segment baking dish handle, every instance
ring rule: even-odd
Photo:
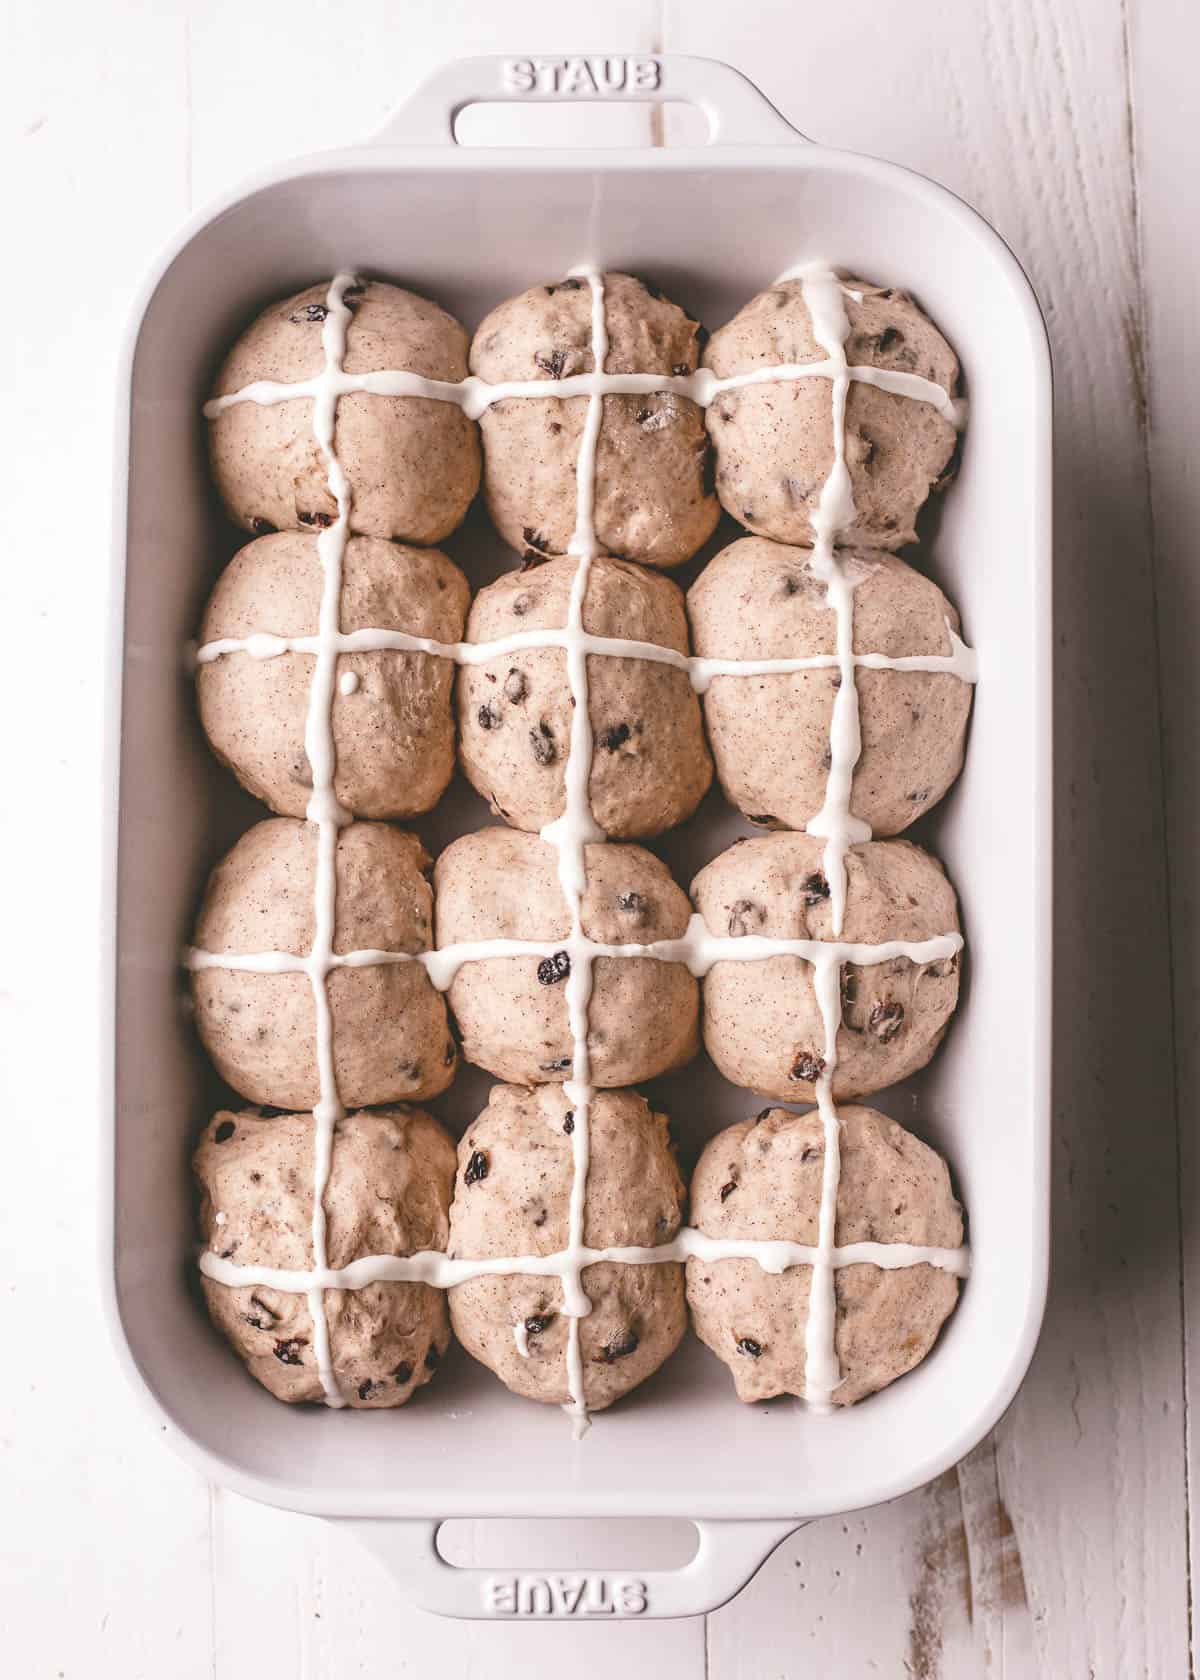
[[[545,1570],[462,1567],[447,1562],[437,1551],[438,1521],[339,1518],[403,1586],[418,1608],[447,1617],[509,1621],[591,1621],[688,1617],[715,1610],[735,1595],[755,1574],[780,1543],[800,1525],[793,1521],[695,1520],[700,1542],[693,1558],[678,1569],[620,1572],[609,1570]]]
[[[793,144],[806,138],[793,128],[757,87],[736,69],[719,61],[691,55],[665,54],[640,56],[512,57],[489,55],[455,60],[439,68],[394,112],[368,143],[391,145],[455,144],[455,119],[469,104],[494,102],[684,102],[700,107],[709,122],[709,144]]]

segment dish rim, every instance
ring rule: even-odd
[[[100,1285],[102,1308],[120,1365],[137,1395],[175,1449],[207,1479],[267,1505],[323,1516],[428,1517],[396,1487],[346,1497],[337,1491],[248,1473],[184,1430],[141,1369],[126,1334],[117,1271],[116,1190],[117,1091],[116,1040],[118,882],[126,560],[134,362],[144,318],[168,271],[194,240],[221,217],[259,194],[292,181],[356,173],[456,170],[602,172],[753,169],[763,173],[820,167],[894,188],[959,222],[984,243],[1007,274],[1028,331],[1037,412],[1030,415],[1034,552],[1032,708],[1039,727],[1030,781],[1037,866],[1032,888],[1034,937],[1028,982],[1046,1002],[1034,1014],[1034,1038],[1029,1048],[1031,1089],[1036,1093],[1037,1181],[1031,1188],[1030,1286],[1022,1326],[993,1397],[919,1465],[906,1462],[860,1501],[797,1516],[787,1484],[719,1493],[688,1504],[629,1487],[580,1493],[572,1488],[532,1488],[519,1509],[497,1510],[449,1485],[439,1516],[804,1518],[846,1512],[891,1499],[929,1481],[961,1459],[1004,1416],[1031,1362],[1044,1314],[1049,1271],[1052,1006],[1052,375],[1046,326],[1030,282],[1010,248],[978,213],[947,188],[908,168],[853,152],[816,145],[798,136],[795,144],[579,149],[428,147],[375,142],[300,156],[260,170],[191,216],[159,252],[129,311],[118,364],[113,500],[113,544],[105,634],[106,689],[103,726],[102,924],[100,929],[101,1033]]]

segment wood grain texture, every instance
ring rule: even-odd
[[[807,10],[760,0],[614,0],[602,21],[537,0],[491,9],[471,0],[331,7],[323,0],[54,1],[9,17],[4,188],[20,243],[25,330],[8,334],[8,355],[19,396],[1,594],[7,624],[33,625],[0,665],[5,717],[38,721],[11,733],[0,820],[25,882],[34,831],[40,872],[6,910],[5,946],[23,951],[0,992],[7,1154],[0,1246],[0,1345],[17,1355],[0,1427],[0,1508],[18,1514],[0,1545],[0,1638],[14,1674],[259,1679],[264,1675],[559,1676],[571,1670],[718,1680],[1025,1677],[1174,1680],[1190,1672],[1183,1287],[1198,1301],[1192,1119],[1197,1107],[1200,934],[1195,867],[1199,481],[1193,465],[1198,351],[1193,282],[1200,205],[1187,122],[1198,28],[1183,0],[1126,6],[1119,0],[913,0]],[[447,1625],[414,1613],[337,1531],[210,1491],[148,1430],[117,1373],[96,1310],[92,1090],[96,1025],[85,949],[97,910],[97,774],[113,368],[121,318],[153,251],[191,207],[263,163],[362,134],[441,59],[478,50],[557,50],[578,41],[605,49],[694,51],[733,60],[815,139],[885,155],[942,179],[991,218],[1029,269],[1046,311],[1055,352],[1057,429],[1057,1016],[1054,1282],[1046,1332],[1029,1382],[995,1435],[933,1485],[887,1507],[811,1526],[782,1548],[740,1598],[701,1624],[578,1630]],[[563,144],[592,132],[597,113],[571,109],[551,119]],[[629,138],[677,135],[677,118],[625,117]]]
[[[3,168],[10,330],[5,336],[5,487],[0,609],[14,652],[0,663],[5,769],[0,785],[0,832],[4,837],[3,978],[0,982],[0,1111],[5,1129],[0,1222],[0,1512],[0,1665],[16,1677],[104,1674],[201,1680],[211,1674],[208,1492],[147,1424],[114,1360],[97,1297],[96,957],[100,867],[98,828],[111,439],[117,347],[132,293],[157,244],[185,214],[186,72],[180,18],[124,0],[101,11],[22,7],[6,13]]]
[[[917,1640],[908,1662],[915,1674],[1185,1675],[1189,1662],[1176,1162],[1165,872],[1142,321],[1145,287],[1135,230],[1129,38],[1121,6],[1041,0],[1019,7],[906,5],[903,26],[888,27],[888,7],[858,6],[851,76],[831,73],[847,56],[846,20],[833,8],[805,18],[803,66],[780,48],[781,27],[766,33],[757,7],[693,23],[689,8],[667,4],[666,45],[734,58],[808,134],[829,143],[880,153],[936,176],[977,206],[997,226],[1030,272],[1048,319],[1056,372],[1056,1013],[1053,1285],[1045,1332],[1031,1376],[995,1438],[991,1495],[970,1494],[980,1578],[1000,1584],[1020,1565],[1025,1593],[992,1592],[993,1631],[980,1641],[975,1620]],[[916,1577],[929,1572],[929,1494],[916,1495],[903,1541]],[[727,1609],[731,1650],[743,1644],[747,1597]],[[916,1594],[910,1631],[928,1620],[929,1592]],[[887,1665],[890,1635],[861,1659]],[[957,1506],[943,1501],[949,1557]],[[975,1454],[957,1478],[974,1475]]]
[[[1200,566],[1196,554],[1200,527],[1200,485],[1195,466],[1195,439],[1200,418],[1196,376],[1200,361],[1200,337],[1194,277],[1200,258],[1200,181],[1188,163],[1176,116],[1193,85],[1180,44],[1194,38],[1195,16],[1178,0],[1138,6],[1130,19],[1131,79],[1140,257],[1145,278],[1143,313],[1147,460],[1151,490],[1153,557],[1161,679],[1161,714],[1169,853],[1170,937],[1173,961],[1177,1120],[1180,1143],[1181,1246],[1185,1300],[1186,1391],[1189,1403],[1200,1391],[1200,1219],[1197,1215],[1200,1159],[1194,1124],[1200,1109],[1200,880],[1195,863],[1200,797],[1197,727],[1200,720]],[[1190,1505],[1190,1565],[1193,1602],[1199,1591],[1200,1532],[1195,1498]],[[1193,1427],[1189,1433],[1188,1484],[1194,1491],[1200,1471],[1200,1452]]]

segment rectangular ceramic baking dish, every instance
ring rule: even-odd
[[[456,1615],[687,1614],[722,1603],[799,1522],[892,1498],[938,1474],[978,1442],[1011,1400],[1031,1357],[1044,1305],[1048,1248],[1051,868],[1051,392],[1046,334],[1028,281],[995,232],[947,191],[895,166],[806,143],[738,72],[711,61],[667,56],[640,60],[465,60],[440,71],[367,145],[280,165],[194,220],[159,261],[130,324],[121,381],[116,475],[110,777],[114,861],[108,925],[113,1033],[104,1122],[111,1134],[106,1296],[124,1360],[141,1393],[204,1475],[261,1501],[355,1523],[428,1608]],[[788,1402],[742,1407],[722,1367],[691,1338],[665,1368],[576,1443],[556,1412],[520,1401],[466,1357],[402,1413],[285,1408],[253,1384],[207,1324],[190,1273],[189,1142],[218,1095],[181,1010],[177,963],[206,869],[261,811],[233,789],[199,737],[182,653],[220,563],[238,545],[207,492],[200,406],[219,353],[262,302],[352,266],[429,293],[472,327],[495,302],[581,262],[647,273],[711,326],[722,322],[785,267],[812,258],[913,291],[961,354],[971,409],[962,472],[917,557],[957,603],[981,669],[965,773],[917,836],[942,858],[961,895],[968,956],[966,993],[944,1048],[922,1076],[871,1099],[946,1153],[968,1213],[973,1272],[940,1342],[921,1368],[864,1404],[827,1418]],[[692,1518],[702,1538],[694,1561],[678,1572],[550,1576],[453,1569],[437,1556],[433,1535],[447,1517]],[[707,147],[591,151],[484,150],[454,144],[454,117],[475,100],[571,97],[679,99],[701,106],[711,125]],[[703,1063],[660,1086],[690,1162],[707,1135],[760,1106]],[[690,825],[664,847],[681,881],[745,828],[730,814]],[[433,847],[487,820],[482,804],[462,791],[419,827]],[[476,584],[502,561],[477,519],[448,547]],[[481,1107],[486,1082],[468,1072],[439,1109],[459,1128]]]

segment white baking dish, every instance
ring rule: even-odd
[[[595,96],[585,70],[527,72],[524,61],[471,59],[443,70],[366,146],[281,165],[188,226],[154,272],[128,331],[118,431],[111,729],[114,836],[120,841],[107,936],[114,941],[111,1238],[103,1269],[119,1346],[139,1388],[204,1475],[265,1502],[356,1522],[429,1608],[456,1614],[689,1614],[724,1601],[798,1522],[890,1498],[931,1478],[966,1452],[1000,1417],[1030,1361],[1043,1307],[1047,1270],[1050,992],[1050,374],[1045,333],[1029,284],[997,235],[947,191],[891,165],[806,144],[736,72],[708,61],[668,57],[625,68],[623,97],[690,99],[708,112],[715,143],[703,148],[560,153],[464,149],[452,144],[453,115],[473,99]],[[970,1219],[973,1274],[936,1350],[917,1371],[857,1408],[818,1417],[789,1402],[742,1407],[723,1368],[693,1341],[577,1444],[557,1413],[515,1398],[464,1356],[402,1413],[282,1407],[246,1376],[206,1322],[189,1273],[191,1139],[216,1094],[179,1005],[178,960],[206,868],[260,812],[212,761],[198,732],[182,653],[220,563],[237,545],[206,491],[200,406],[218,354],[262,302],[351,266],[427,291],[471,326],[498,300],[581,262],[645,272],[715,326],[788,265],[812,257],[912,290],[961,353],[971,406],[963,471],[918,556],[958,605],[981,666],[966,768],[960,783],[918,834],[945,862],[960,891],[968,946],[967,988],[946,1045],[924,1075],[873,1099],[947,1154]],[[432,1543],[440,1519],[488,1516],[687,1517],[701,1522],[701,1551],[684,1570],[627,1577],[592,1572],[584,1598],[551,1579],[451,1569]],[[659,1086],[690,1160],[708,1134],[761,1106],[702,1062]],[[715,801],[663,849],[682,881],[745,827]],[[420,829],[434,846],[487,819],[482,803],[460,790]],[[476,519],[449,547],[476,584],[501,563],[496,542]],[[438,1110],[459,1127],[480,1107],[486,1081],[467,1070]]]

